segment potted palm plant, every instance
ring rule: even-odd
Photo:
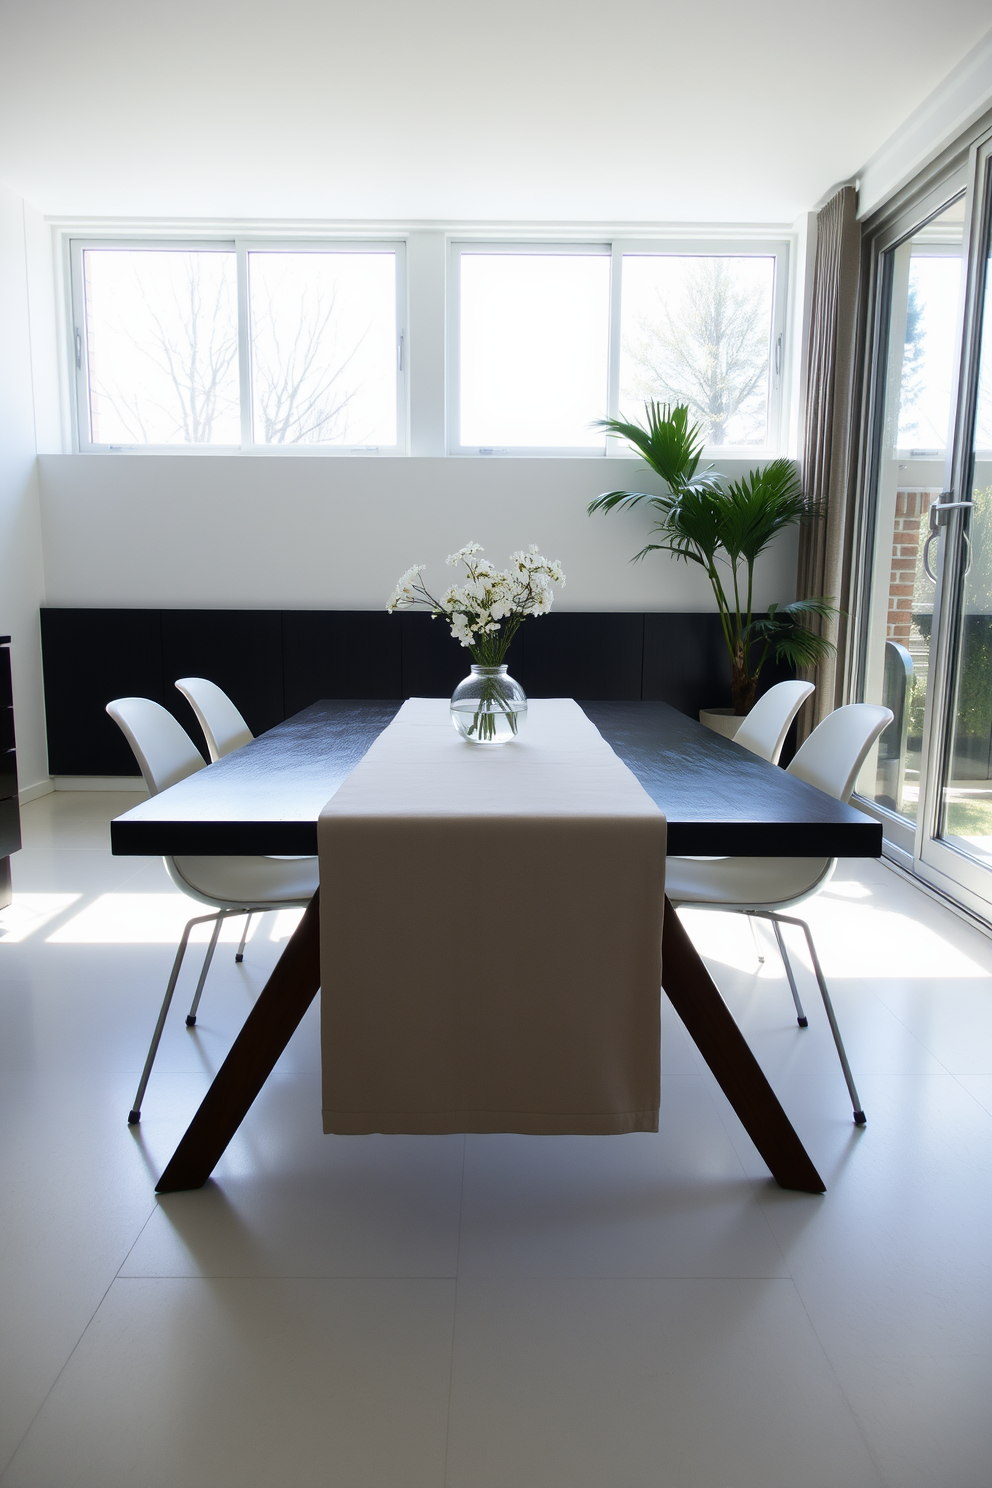
[[[704,442],[700,427],[690,423],[687,405],[664,405],[651,401],[645,404],[644,425],[617,419],[599,419],[596,426],[627,440],[668,487],[664,495],[625,491],[603,493],[588,505],[589,514],[648,503],[657,515],[651,541],[634,556],[634,561],[659,550],[702,566],[713,591],[732,668],[731,688],[734,714],[744,716],[754,704],[761,670],[770,655],[796,669],[811,667],[833,649],[832,642],[808,627],[810,620],[839,613],[829,599],[817,597],[769,607],[766,613],[756,617],[753,611],[754,563],[783,529],[816,515],[816,506],[804,497],[794,462],[780,457],[734,482],[712,470],[697,472]]]

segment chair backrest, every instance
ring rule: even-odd
[[[239,711],[220,687],[206,679],[194,677],[178,679],[175,685],[189,702],[203,731],[212,762],[252,741],[253,735]]]
[[[164,707],[149,699],[130,697],[115,700],[107,704],[106,711],[120,727],[131,746],[150,794],[154,795],[205,767],[205,761],[182,726]]]
[[[735,742],[774,764],[778,763],[787,732],[801,705],[815,691],[814,684],[804,681],[784,681],[769,689],[753,706],[734,736]]]
[[[790,772],[844,803],[849,801],[860,769],[874,742],[893,717],[892,710],[880,705],[861,703],[840,707],[825,718],[802,745],[786,769]]]

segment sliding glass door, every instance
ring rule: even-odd
[[[868,493],[871,519],[861,649],[860,696],[891,706],[895,717],[859,778],[859,791],[883,817],[889,850],[923,877],[986,919],[992,919],[992,294],[989,287],[992,141],[974,149],[968,166],[880,236],[876,256],[873,390]]]

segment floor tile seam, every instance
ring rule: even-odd
[[[869,987],[869,994],[887,1014],[902,1027],[904,1031],[919,1049],[940,1066],[939,1071],[909,1071],[905,1073],[913,1074],[953,1074],[935,1052],[929,1047],[912,1027],[885,999],[876,987]],[[852,1069],[858,1078],[871,1078],[878,1075],[885,1076],[892,1073],[901,1073],[884,1070],[874,1070],[861,1063],[856,1068],[852,1059]]]
[[[454,1274],[424,1272],[398,1273],[365,1273],[294,1271],[248,1272],[150,1272],[117,1273],[113,1281],[128,1282],[202,1282],[231,1281],[260,1282],[294,1281],[321,1282],[376,1282],[403,1283],[412,1282],[465,1283],[474,1285],[481,1282],[557,1282],[611,1284],[625,1282],[714,1282],[747,1283],[794,1282],[792,1275],[765,1271],[753,1271],[739,1274],[684,1271],[661,1272],[571,1273],[544,1271],[511,1272],[479,1271]]]
[[[954,1077],[955,1073],[919,1036],[905,1019],[885,998],[880,991],[874,989],[872,994],[879,1003],[924,1051],[941,1066],[942,1071]]]
[[[963,1080],[974,1074],[978,1074],[980,1078],[984,1076],[986,1072],[966,1072],[962,1074],[950,1071],[950,1076],[960,1087],[979,1107],[982,1110],[992,1118],[992,1111],[963,1083]]]
[[[120,1278],[118,1268],[105,1287],[64,1360],[33,1414],[25,1429],[0,1469],[0,1488],[6,1479],[10,1469],[48,1401],[57,1387],[106,1300],[113,1286]],[[147,1218],[142,1228],[142,1232],[148,1222]]]
[[[794,1280],[791,1266],[767,1214],[764,1200],[769,1182],[773,1180],[770,1170],[764,1175],[753,1174],[749,1172],[738,1149],[734,1129],[726,1114],[728,1109],[734,1121],[749,1143],[752,1141],[741,1120],[720,1086],[715,1076],[700,1055],[704,1088],[752,1194],[768,1230],[769,1235],[780,1256],[788,1278]],[[764,1160],[755,1148],[759,1161],[764,1164]],[[717,1092],[723,1099],[718,1099]]]
[[[866,1425],[844,1384],[842,1375],[835,1366],[827,1346],[815,1324],[797,1281],[793,1277],[792,1284],[796,1299],[805,1317],[829,1373],[835,1383],[839,1396],[847,1408],[867,1454],[873,1465],[877,1476],[877,1488],[899,1488],[885,1476],[882,1465],[869,1437]]]
[[[360,1273],[303,1271],[239,1272],[143,1272],[117,1273],[114,1279],[123,1283],[156,1281],[195,1282],[237,1281],[256,1282],[300,1281],[327,1282],[384,1282],[395,1283],[422,1282],[457,1283],[457,1277],[452,1273],[429,1272],[389,1273],[364,1272]]]
[[[452,1404],[459,1295],[463,1220],[468,1137],[462,1134],[462,1157],[455,1259],[455,1277],[451,1313],[451,1328],[448,1377],[446,1393],[444,1447],[441,1482],[443,1488],[449,1483],[449,1460],[452,1414]]]
[[[696,1272],[679,1272],[569,1273],[536,1271],[532,1272],[482,1273],[464,1273],[462,1279],[466,1284],[493,1283],[563,1283],[609,1285],[628,1283],[689,1283],[708,1284],[716,1282],[739,1284],[796,1283],[792,1274],[753,1272],[745,1274],[731,1274]]]
[[[114,1280],[123,1279],[121,1273],[149,1225],[161,1207],[153,1196],[146,1218],[128,1248],[111,1282],[111,1286]]]

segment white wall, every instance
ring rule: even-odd
[[[380,608],[403,570],[417,561],[428,564],[427,580],[442,589],[453,572],[444,566],[444,556],[469,540],[479,541],[500,566],[512,550],[533,542],[564,565],[568,583],[556,604],[571,610],[705,610],[713,606],[702,570],[656,554],[635,565],[628,561],[647,539],[650,519],[645,511],[586,516],[587,501],[608,488],[658,489],[640,460],[562,459],[355,458],[94,454],[42,456],[39,460],[47,603],[54,606]],[[756,604],[791,600],[795,595],[796,537],[787,533],[759,565]],[[747,463],[725,461],[720,468],[738,474]]]
[[[23,796],[47,781],[38,609],[45,599],[36,457],[38,437],[33,381],[33,331],[39,334],[41,359],[52,356],[55,344],[51,324],[35,328],[29,308],[29,282],[35,275],[48,292],[42,296],[43,305],[51,312],[50,236],[40,216],[18,197],[0,185],[0,633],[10,634],[19,781]],[[43,415],[49,433],[53,416],[57,431],[57,400],[51,399]]]
[[[992,106],[992,32],[989,32],[954,68],[864,165],[858,174],[859,216],[865,216],[883,204],[886,199],[908,182],[944,149],[950,145]]]

